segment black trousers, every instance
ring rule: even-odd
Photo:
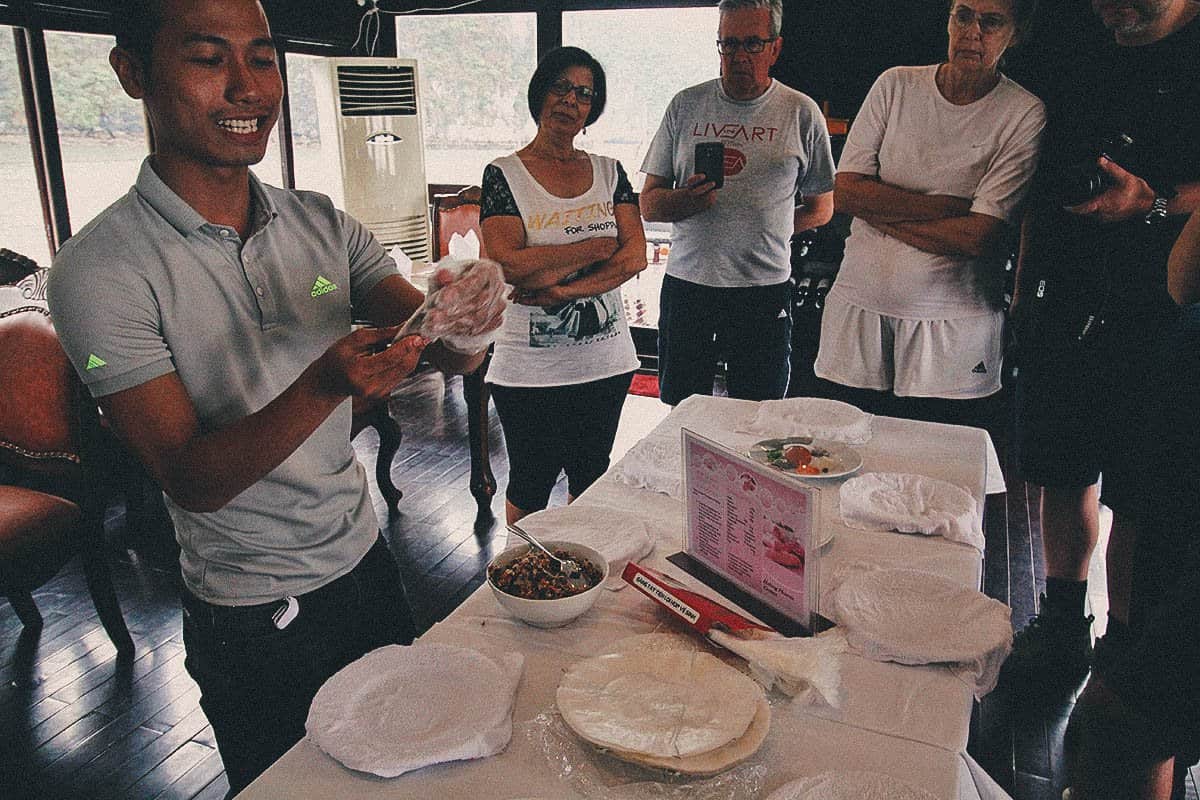
[[[503,429],[510,467],[506,499],[520,509],[530,512],[545,508],[560,473],[566,472],[570,495],[577,497],[607,470],[623,406],[633,373],[624,373],[616,376],[580,384],[527,388],[489,385]]]
[[[351,572],[297,599],[299,613],[281,630],[272,617],[287,605],[286,600],[253,606],[228,607],[209,604],[184,590],[182,597],[186,669],[201,689],[200,705],[209,719],[224,763],[232,797],[253,780],[304,736],[307,711],[316,692],[330,676],[368,651],[389,644],[410,644],[415,633],[412,615],[395,561],[382,535]]]

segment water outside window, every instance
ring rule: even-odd
[[[536,15],[531,13],[431,15],[427,16],[403,15],[396,17],[397,56],[418,60],[420,109],[422,114],[427,183],[479,184],[485,164],[520,147],[532,139],[536,129],[529,114],[525,91],[536,64]]]
[[[278,187],[284,187],[284,180],[282,170],[282,158],[279,141],[279,124],[277,122],[270,135],[266,152],[262,161],[252,167],[252,170],[259,179],[265,183]]]
[[[318,191],[329,196],[337,207],[344,208],[344,191],[337,137],[337,126],[330,82],[329,58],[292,53],[287,55],[288,93],[291,117],[294,166],[296,188]]]
[[[114,43],[113,37],[82,34],[46,32],[45,40],[60,141],[72,233],[77,232],[106,207],[129,190],[148,151],[148,145],[142,105],[125,94],[108,63],[108,55]]]
[[[585,11],[563,13],[563,43],[580,47],[592,54],[604,67],[609,91],[604,115],[579,138],[580,148],[619,159],[639,192],[644,180],[640,166],[671,98],[681,89],[718,76],[720,65],[716,47],[718,13],[715,7],[697,8]],[[670,225],[665,223],[645,223],[648,243],[647,269],[621,287],[628,321],[635,327],[657,328],[659,293],[669,253]]]
[[[581,148],[621,160],[638,190],[642,186],[641,163],[671,98],[681,89],[719,76],[720,61],[716,49],[718,14],[715,7],[698,8],[589,11],[563,13],[563,43],[580,47],[592,54],[605,69],[609,94],[603,116],[580,137]]]
[[[50,265],[50,251],[46,236],[27,127],[16,60],[12,28],[0,26],[0,171],[5,177],[5,189],[0,195],[0,246],[30,257],[44,267]]]

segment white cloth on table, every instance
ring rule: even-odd
[[[979,800],[1012,800],[1011,796],[968,754],[964,752],[960,753],[961,761],[960,773],[966,772],[964,778],[969,778]],[[966,791],[966,781],[964,780],[960,794]]]
[[[947,578],[919,570],[865,568],[834,579],[838,582],[833,594],[833,619],[845,629],[849,646],[868,659],[914,665],[944,663],[981,698],[995,687],[1001,666],[1012,647],[1011,610],[1005,604]]]
[[[719,416],[713,413],[709,402],[714,398],[695,395],[684,400],[644,438],[627,451],[624,457],[613,466],[611,474],[617,481],[634,488],[644,488],[679,499],[682,495],[682,445],[681,430],[685,428],[704,437],[718,441],[728,446],[732,444],[727,431],[748,424],[750,416],[754,414],[754,405],[736,403],[725,406]],[[746,447],[753,441],[746,440]]]
[[[648,556],[654,546],[646,520],[641,515],[574,503],[537,512],[521,519],[521,527],[540,539],[569,541],[591,547],[607,558],[609,565],[609,577],[604,584],[605,588],[616,591],[627,585],[621,577],[626,564]]]
[[[391,778],[435,763],[487,757],[503,750],[511,739],[513,706],[525,659],[520,653],[505,653],[500,663],[476,651],[456,646],[420,642],[408,647],[393,645],[376,649],[338,671],[316,692],[306,722],[307,737],[333,758],[349,768]]]
[[[936,800],[928,792],[886,775],[863,772],[826,771],[816,775],[792,781],[780,787],[770,794],[767,800]]]
[[[853,405],[829,399],[800,397],[777,400],[761,401],[753,418],[738,430],[771,438],[778,438],[806,436],[818,439],[830,439],[850,444],[865,444],[872,436],[872,415],[862,411]]]
[[[860,530],[895,530],[901,532],[940,536],[948,540],[968,544],[983,552],[985,545],[981,519],[976,501],[969,492],[949,482],[921,475],[903,473],[873,472],[850,479],[840,487],[840,511],[844,524]]]
[[[519,726],[506,749],[493,757],[413,772],[392,782],[349,771],[305,739],[247,790],[246,797],[262,800],[284,796],[302,798],[476,797],[499,797],[585,800],[588,796],[566,784],[537,741],[521,730],[550,707],[563,671],[579,659],[619,649],[631,634],[679,630],[657,606],[636,592],[603,592],[593,609],[566,628],[535,630],[501,612],[489,590],[480,590],[421,639],[479,650],[498,661],[503,654],[517,649],[528,656],[512,718]],[[829,770],[885,773],[946,800],[1008,800],[978,788],[964,757],[971,709],[971,689],[944,664],[913,666],[870,660],[853,651],[837,656],[846,699],[839,711],[792,701],[773,705],[770,735],[763,747],[770,767],[762,796],[790,781]],[[981,431],[879,416],[873,423],[873,440],[861,449],[868,468],[904,472],[929,469],[929,474],[971,488],[982,498],[985,450]],[[947,543],[939,537],[908,537],[849,529],[829,514],[838,531],[822,558],[822,614],[833,608],[830,575],[844,562],[871,561],[880,566],[919,568],[945,574],[963,586],[978,586],[980,561],[972,549]],[[680,547],[684,504],[664,494],[631,488],[608,473],[573,503],[646,515],[657,548],[643,563],[665,572],[695,591],[706,587],[665,560]],[[755,403],[728,398],[693,397],[675,410],[725,423],[729,427],[711,438],[741,452],[762,437],[738,433],[733,425],[754,416]],[[836,510],[832,494],[822,508]],[[670,786],[682,796],[688,784]],[[628,646],[647,647],[643,640]]]

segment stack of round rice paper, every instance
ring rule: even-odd
[[[677,649],[649,649],[607,654],[576,663],[566,672],[556,694],[557,705],[566,724],[581,738],[621,759],[643,765],[694,775],[712,775],[734,766],[757,751],[769,731],[770,709],[762,689],[751,678],[707,653]]]

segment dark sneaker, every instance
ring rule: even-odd
[[[1014,636],[1013,650],[1001,668],[1000,683],[1006,687],[1024,692],[1068,692],[1076,688],[1088,672],[1092,655],[1091,630],[1092,616],[1074,616],[1060,613],[1048,606],[1044,592],[1039,597],[1039,607],[1043,610],[1031,619],[1027,627]]]

